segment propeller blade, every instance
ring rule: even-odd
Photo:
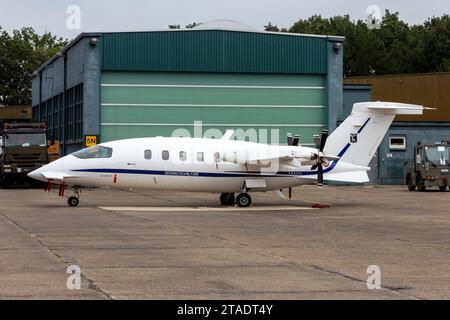
[[[319,151],[322,152],[326,143],[326,141],[328,137],[328,130],[324,129],[322,132],[320,140]]]
[[[295,135],[294,136],[292,144],[294,146],[298,146],[300,141],[300,135],[297,134]]]
[[[321,163],[319,165],[318,163],[318,167],[317,184],[319,186],[323,186],[323,167]]]
[[[322,155],[321,154],[320,159],[324,159],[329,161],[338,160],[340,159],[340,157],[331,155]]]
[[[286,136],[287,141],[287,145],[291,145],[289,146],[293,145],[293,137],[291,133],[287,133]]]
[[[315,143],[315,148],[318,149],[320,144],[320,136],[318,135],[313,135],[314,145]]]

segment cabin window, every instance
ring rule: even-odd
[[[144,158],[148,160],[150,160],[152,157],[152,151],[150,150],[145,150],[144,153]]]
[[[197,152],[197,161],[199,162],[203,162],[204,160],[204,156],[203,152]]]
[[[184,151],[180,151],[179,153],[179,157],[180,161],[186,161],[187,159],[187,153]]]
[[[111,148],[99,145],[89,147],[72,153],[72,155],[78,158],[83,159],[107,158],[111,158],[113,149]]]
[[[215,152],[214,154],[214,158],[215,162],[220,162],[221,160],[221,156],[220,152]]]
[[[170,151],[164,150],[162,152],[162,159],[165,160],[169,160],[169,152]]]
[[[389,149],[392,150],[406,150],[406,137],[404,136],[392,136],[390,137],[389,138]]]

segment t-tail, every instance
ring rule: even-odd
[[[420,105],[407,104],[388,102],[365,102],[354,104],[351,114],[330,135],[324,148],[324,153],[340,156],[339,162],[343,162],[363,167],[367,167],[374,155],[396,115],[419,115],[423,114],[424,107]],[[325,179],[352,182],[368,182],[367,173],[364,171],[357,171],[350,175],[346,175],[346,179],[340,179],[337,175],[335,178],[331,172]]]

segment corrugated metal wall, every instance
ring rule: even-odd
[[[102,70],[111,71],[165,71],[188,72],[231,72],[254,73],[296,73],[327,74],[327,38],[254,32],[247,32],[212,30],[182,30],[180,31],[103,33],[101,41],[102,59]]]
[[[326,99],[325,77],[321,75],[257,74],[179,73],[131,72],[103,72],[101,88],[101,142],[125,138],[159,136],[172,136],[175,129],[187,129],[193,137],[194,131],[194,121],[202,121],[204,134],[207,129],[218,129],[222,134],[228,129],[241,129],[250,133],[257,132],[259,142],[276,143],[285,143],[286,132],[301,134],[301,144],[313,144],[313,134],[319,134],[325,125]]]
[[[395,121],[427,121],[450,122],[450,73],[437,73],[433,74],[397,75],[365,77],[354,77],[344,79],[344,84],[370,84],[372,87],[372,100],[400,102],[418,104],[424,105],[428,107],[437,108],[437,110],[431,111],[425,111],[424,115],[420,117],[414,116],[405,116],[397,117]]]

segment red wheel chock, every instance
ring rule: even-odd
[[[314,203],[316,204],[314,204],[310,207],[315,208],[330,208],[330,205],[326,204]]]

